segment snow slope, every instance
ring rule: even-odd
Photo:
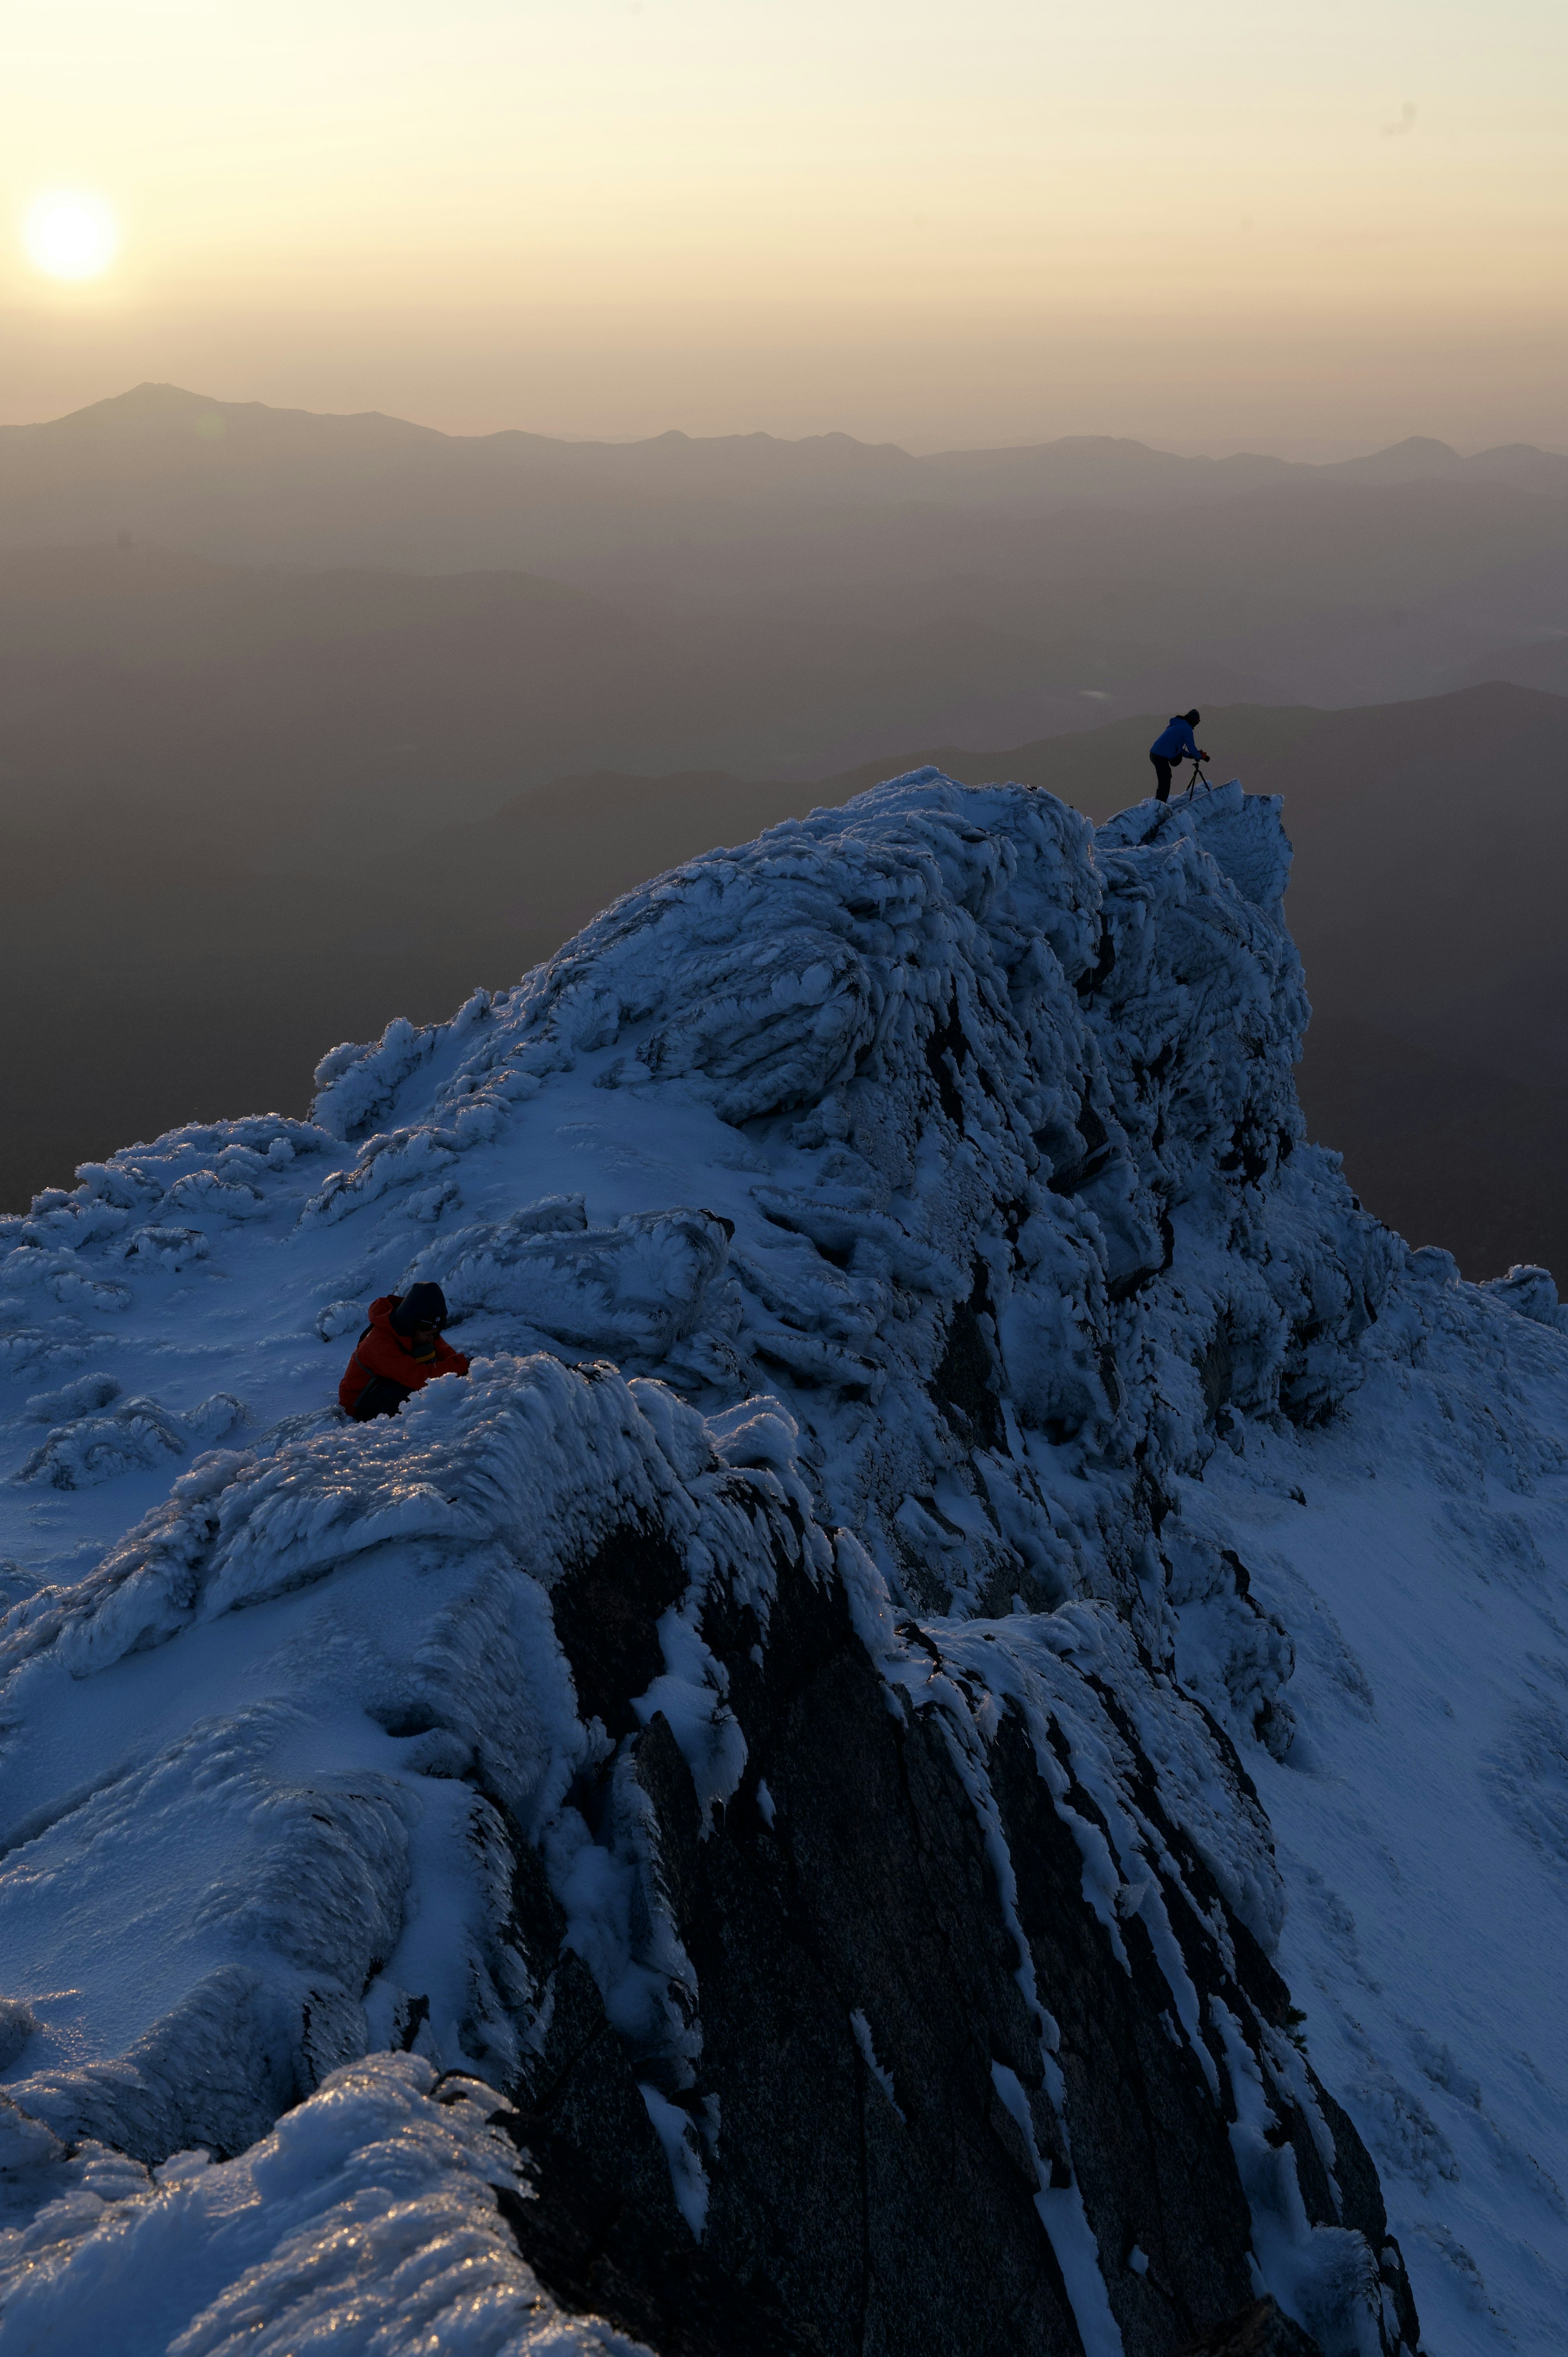
[[[631,2346],[545,2288],[496,2204],[520,2180],[496,2107],[542,2103],[577,1982],[610,2026],[660,2176],[638,2198],[731,2266],[740,2083],[721,2079],[720,1980],[652,1769],[662,1723],[691,1781],[709,1877],[724,1839],[803,1838],[806,1800],[777,1799],[746,1680],[782,1678],[792,1578],[841,1597],[899,1727],[933,1714],[976,1826],[1032,2029],[987,2066],[1041,2243],[1037,2346],[1156,2352],[1263,2285],[1334,2353],[1410,2345],[1398,2252],[1372,2247],[1335,2096],[1374,2156],[1430,2351],[1556,2350],[1568,2301],[1568,2079],[1557,1994],[1568,1918],[1567,1318],[1543,1277],[1478,1291],[1361,1213],[1331,1156],[1305,1145],[1290,1072],[1308,1010],[1282,909],[1289,859],[1277,805],[1225,787],[1197,804],[1139,806],[1098,832],[1049,796],[917,774],[631,894],[513,991],[326,1058],[311,1123],[265,1116],[181,1131],[86,1169],[0,1238],[4,1748],[0,1760],[0,2349],[102,2347],[103,2304],[146,2282],[133,2348],[296,2347],[308,2327],[349,2349]],[[1160,2251],[1096,2162],[1102,2098],[1049,1989],[1003,1754],[1015,1723],[1071,1841],[1102,1972],[1144,1989],[1218,2132],[1208,2195],[1240,2221],[1210,2283],[1191,2236]],[[366,1429],[338,1416],[334,1387],[370,1297],[423,1276],[443,1284],[474,1370]],[[844,2006],[845,2063],[918,2142],[921,2104],[895,2018]],[[783,2261],[782,2329],[829,2330]],[[1272,1955],[1306,2022],[1279,2011]],[[749,1652],[715,1633],[748,1613]]]

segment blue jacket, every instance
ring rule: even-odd
[[[1198,752],[1191,726],[1182,716],[1173,716],[1163,733],[1158,737],[1150,749],[1152,757],[1158,757],[1173,761],[1186,758],[1196,759]]]

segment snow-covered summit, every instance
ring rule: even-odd
[[[1283,909],[1289,860],[1278,805],[1231,787],[1091,828],[1050,796],[921,773],[684,867],[624,899],[514,990],[325,1059],[314,1114],[190,1127],[86,1169],[0,1236],[5,1547],[0,1949],[11,2219],[0,2346],[95,2347],[117,2284],[157,2281],[145,2349],[285,2348],[346,2319],[397,2241],[341,2255],[403,2167],[428,2279],[341,2347],[595,2345],[594,2312],[648,2344],[706,2314],[712,2347],[923,2347],[1173,2351],[1266,2288],[1335,2355],[1415,2345],[1401,2242],[1433,2346],[1545,2349],[1563,2302],[1563,2057],[1544,1996],[1565,1904],[1563,1313],[1539,1271],[1479,1290],[1377,1225],[1304,1130],[1291,1079],[1308,1010]],[[438,1279],[474,1369],[368,1428],[339,1416],[335,1382],[372,1295]],[[639,2223],[608,2275],[562,2256],[585,2212],[579,2169]]]

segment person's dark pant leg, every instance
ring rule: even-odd
[[[387,1377],[375,1377],[365,1386],[349,1413],[356,1421],[367,1421],[381,1415],[396,1414],[411,1394],[410,1389]]]
[[[1151,754],[1151,760],[1156,775],[1156,790],[1155,798],[1163,803],[1168,800],[1173,770],[1173,764],[1165,758]]]

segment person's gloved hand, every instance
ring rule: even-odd
[[[1199,763],[1206,762],[1211,758],[1208,752],[1200,749],[1195,758]]]

